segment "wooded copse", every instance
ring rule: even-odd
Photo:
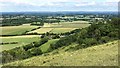
[[[117,39],[118,39],[119,35],[118,36],[119,26],[118,22],[120,22],[120,19],[118,18],[113,18],[112,21],[110,21],[106,23],[104,23],[100,22],[96,24],[97,23],[90,24],[92,25],[86,28],[83,28],[80,32],[73,35],[72,35],[65,37],[61,38],[59,41],[54,44],[51,44],[51,47],[54,49],[56,49],[60,47],[69,45],[74,42],[78,43],[79,44],[81,48],[83,48],[99,44],[105,43],[112,40]]]

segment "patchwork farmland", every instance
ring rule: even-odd
[[[76,12],[67,12],[69,13],[63,12],[39,13],[35,13],[29,12],[31,13],[24,13],[23,11],[23,14],[16,13],[12,12],[14,13],[5,13],[0,20],[2,21],[0,28],[1,29],[0,38],[0,54],[2,54],[2,56],[0,56],[0,59],[2,59],[2,64],[0,64],[0,66],[51,66],[117,66],[118,64],[118,45],[119,37],[118,30],[119,25],[115,23],[120,20],[115,14],[110,13],[110,15],[106,13],[88,13],[80,14]]]
[[[90,25],[89,22],[85,21],[75,21],[71,22],[66,22],[56,23],[48,24],[50,23],[45,23],[43,27],[39,29],[32,31],[28,32],[28,34],[31,33],[41,33],[39,34],[48,32],[53,33],[58,33],[56,34],[61,33],[63,33],[72,31],[72,30],[84,28],[89,26]]]
[[[32,33],[38,33],[40,34],[48,32],[57,34],[62,33],[69,32],[76,29],[88,27],[90,24],[88,22],[82,21],[77,21],[73,22],[62,22],[59,24],[54,23],[52,24],[45,23],[43,27],[39,26],[32,25],[28,24],[24,24],[19,26],[12,26],[0,27],[2,30],[2,35],[18,35],[26,32],[27,30],[27,34]],[[41,40],[40,39],[40,35],[22,35],[20,36],[14,36],[0,37],[2,39],[2,43],[9,43],[16,42],[16,44],[7,44],[1,45],[2,49],[2,51],[4,50],[8,50],[13,48],[16,47],[25,45],[33,42]],[[37,27],[41,27],[41,28],[31,31],[32,29],[39,28]]]

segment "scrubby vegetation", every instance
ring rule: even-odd
[[[45,24],[42,22],[34,22],[29,25],[32,25],[43,26]]]
[[[3,17],[4,19],[3,18],[1,26],[18,26],[24,24],[25,24],[32,23],[32,24],[30,25],[38,25],[43,26],[44,24],[42,21],[42,19],[39,19],[36,17],[26,19],[28,18],[25,16],[19,17],[21,16],[16,17],[12,16],[7,16],[10,18]],[[41,22],[39,24],[35,24],[33,23],[31,22]]]
[[[27,45],[21,47],[17,47],[13,49],[6,51],[6,50],[2,52],[2,62],[5,63],[17,60],[25,59],[33,56],[40,55],[42,54],[41,48],[39,48],[40,46],[48,41],[48,38],[44,38],[42,39],[38,42],[34,42]],[[18,56],[19,56],[19,57],[18,58]]]
[[[4,66],[9,66],[7,67],[12,66],[72,66],[70,67],[75,66],[94,66],[92,65],[97,66],[118,66],[118,43],[119,43],[117,39],[116,41],[114,41],[103,44],[96,46],[91,47],[83,49],[75,50],[74,51],[71,49],[69,48],[72,48],[75,44],[70,45],[63,48],[63,47],[56,50],[52,52],[45,54],[44,54],[40,56],[36,56],[28,59],[22,60],[17,61],[5,64]],[[66,49],[69,49],[73,51],[66,51]]]
[[[50,47],[49,50],[49,52],[64,46],[72,45],[70,44],[75,43],[80,44],[77,47],[77,49],[85,48],[96,45],[106,43],[106,42],[118,39],[118,27],[116,26],[120,26],[115,24],[114,23],[114,18],[113,20],[108,22],[109,23],[104,23],[100,22],[91,24],[92,25],[86,28],[84,28],[79,31],[80,30],[75,30],[69,33],[67,36],[63,37],[60,38],[58,35],[54,35],[53,37],[54,39],[59,38],[61,39],[59,40],[55,43],[51,43],[49,47]],[[46,33],[44,37],[38,42],[34,42],[24,46],[15,48],[11,50],[1,52],[3,53],[3,60],[2,58],[3,63],[7,63],[12,61],[24,59],[34,56],[40,55],[43,54],[40,48],[41,45],[49,41],[47,40],[52,38],[48,37],[51,35],[48,33]],[[19,54],[19,58],[18,56]]]
[[[119,25],[114,24],[116,23],[115,20],[117,19],[112,19],[112,21],[107,22],[109,23],[104,23],[100,22],[91,24],[92,25],[86,28],[83,28],[80,32],[66,37],[61,38],[59,41],[54,44],[51,44],[51,47],[54,49],[56,49],[60,47],[69,45],[74,42],[75,42],[79,44],[81,48],[84,48],[99,44],[105,43],[112,40],[118,39],[118,27]]]
[[[4,37],[0,37],[2,41],[0,44],[1,48],[2,47],[1,51],[5,50],[9,50],[14,48],[17,47],[23,46],[31,43],[34,42],[40,41],[40,39],[41,39],[39,35],[24,35],[20,36],[14,36]]]

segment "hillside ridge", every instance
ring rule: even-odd
[[[83,49],[81,49],[73,51],[68,51],[64,52],[62,51],[66,48],[62,48],[62,47],[55,51],[51,52],[47,54],[43,54],[42,56],[37,56],[27,59],[19,61],[12,62],[4,65],[6,66],[6,65],[10,66],[8,65],[13,66],[54,66],[52,65],[57,66],[118,66],[118,40],[117,40],[103,44],[97,45],[99,46],[94,46]],[[68,45],[67,47],[69,47]],[[56,55],[55,53],[56,51]]]

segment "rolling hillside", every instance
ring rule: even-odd
[[[49,53],[45,54],[41,55],[43,56],[38,56],[30,58],[25,60],[17,61],[10,63],[4,65],[13,66],[54,66],[52,65],[57,66],[117,66],[118,64],[118,41],[116,40],[117,41],[113,41],[108,43],[95,46],[90,47],[83,49],[76,50],[70,51],[71,50],[67,51],[65,50],[68,49],[69,49],[73,47],[74,49],[73,45],[76,46],[79,44],[72,44],[66,47],[62,47]]]

